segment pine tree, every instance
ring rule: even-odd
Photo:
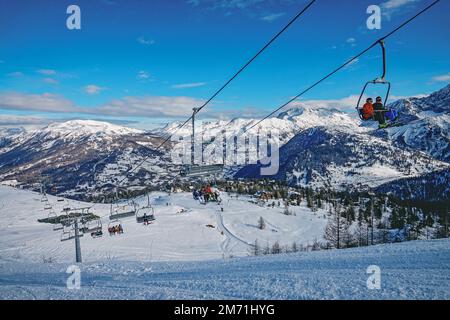
[[[345,241],[349,236],[349,226],[346,220],[342,218],[339,206],[336,206],[335,210],[329,218],[328,224],[327,224],[325,232],[325,239],[334,247],[338,249],[343,248]]]
[[[258,227],[260,230],[264,230],[266,227],[266,225],[264,219],[261,217],[260,216],[258,223]]]
[[[261,255],[261,248],[257,239],[256,239],[253,246],[251,250],[252,255],[257,256]]]
[[[278,241],[277,241],[273,244],[271,252],[273,254],[277,254],[281,253],[281,247]]]
[[[364,215],[362,211],[361,210],[358,214],[358,226],[357,230],[358,244],[360,246],[366,246],[368,245],[367,236],[366,238],[368,227],[367,223],[364,219]]]

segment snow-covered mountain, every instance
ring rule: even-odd
[[[98,192],[110,191],[114,182],[123,180],[126,185],[144,186],[150,182],[155,186],[159,185],[173,178],[178,171],[174,169],[164,152],[154,150],[155,146],[162,142],[160,138],[142,131],[128,128],[104,122],[85,120],[75,120],[62,123],[55,123],[33,133],[24,134],[21,138],[0,149],[0,180],[16,180],[28,186],[39,181],[42,175],[47,175],[53,185],[57,185],[59,193],[76,197],[82,197],[88,191],[94,195]],[[137,170],[131,174],[123,174],[145,159],[149,158],[142,166],[143,171]]]
[[[346,186],[358,183],[371,186],[377,186],[400,178],[420,176],[436,170],[447,170],[450,159],[449,151],[450,85],[426,97],[404,99],[391,104],[400,111],[403,126],[375,131],[376,123],[363,123],[353,114],[347,114],[336,109],[310,106],[300,103],[272,118],[266,120],[248,132],[247,135],[266,135],[278,130],[280,137],[282,165],[277,178],[287,178],[291,184],[305,184],[339,186]],[[21,130],[1,129],[0,134],[0,180],[17,180],[28,185],[42,174],[49,175],[54,183],[69,195],[93,194],[111,190],[114,183],[123,180],[123,185],[156,188],[178,178],[179,168],[171,163],[169,151],[173,149],[174,143],[167,143],[163,149],[155,151],[155,147],[167,136],[178,128],[179,123],[172,123],[163,128],[149,132],[128,128],[104,122],[85,120],[75,120],[52,124],[43,129],[28,133]],[[198,121],[203,127],[196,132],[203,134],[203,141],[208,142],[226,129],[227,135],[239,136],[255,124],[257,119],[236,119],[229,121]],[[250,166],[241,170],[230,168],[229,172],[238,172],[236,177],[256,177],[257,166]],[[187,125],[176,133],[185,136],[191,135],[191,127]],[[144,158],[148,160],[135,172],[125,175],[126,171],[143,162]]]
[[[236,118],[229,121],[217,120],[219,121],[203,121],[200,128],[196,129],[198,134],[202,134],[205,141],[220,134],[224,129],[229,136],[238,136],[245,132],[248,136],[257,135],[266,135],[271,132],[278,131],[280,135],[281,144],[287,143],[297,132],[313,127],[326,125],[333,126],[339,126],[347,128],[351,131],[357,130],[360,131],[365,129],[359,127],[360,121],[351,115],[335,109],[316,108],[299,102],[296,107],[280,113],[277,117],[267,119],[257,126],[248,131],[259,119],[244,119]],[[192,128],[189,124],[178,130],[179,123],[172,123],[163,128],[153,131],[154,134],[167,136],[173,133],[177,130],[177,135],[186,136],[191,136]]]
[[[298,110],[289,110],[278,117],[295,121],[300,118],[303,123],[310,124],[309,129],[297,131],[296,135],[280,149],[280,170],[274,178],[287,180],[293,185],[340,186],[347,188],[359,184],[372,187],[384,184],[383,192],[391,186],[396,190],[402,189],[395,184],[387,183],[398,179],[424,177],[422,184],[433,184],[436,180],[431,172],[438,171],[444,177],[443,184],[450,184],[447,173],[450,161],[450,85],[441,90],[423,98],[414,98],[399,100],[390,106],[400,111],[400,118],[403,125],[382,130],[375,130],[376,124],[362,124],[357,121],[330,109]],[[235,176],[239,178],[259,178],[260,166],[252,165],[241,169]]]
[[[4,152],[11,145],[18,142],[25,135],[26,131],[24,128],[0,128],[0,153]]]
[[[418,151],[404,150],[393,145],[388,141],[378,138],[366,133],[352,133],[339,127],[314,127],[301,132],[280,149],[280,170],[275,176],[265,177],[286,180],[290,185],[342,187],[376,186],[386,182],[406,177],[414,177],[434,171],[450,168],[448,164],[434,159],[427,155]],[[250,165],[242,169],[235,175],[239,178],[265,178],[260,175],[261,165]]]
[[[396,127],[377,133],[378,135],[383,136],[394,142],[395,145],[402,148],[406,147],[423,151],[436,158],[450,163],[450,84],[444,88],[426,97],[420,98],[412,98],[400,100],[390,105],[400,111],[401,120],[406,124],[400,127]]]

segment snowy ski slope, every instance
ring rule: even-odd
[[[319,251],[245,258],[225,259],[197,262],[140,262],[106,261],[81,265],[81,288],[77,290],[70,290],[66,288],[68,264],[45,264],[13,263],[0,260],[0,299],[450,299],[450,239],[445,240],[417,241],[344,250]],[[371,265],[378,265],[381,270],[381,288],[377,290],[368,290],[367,285],[367,268]]]
[[[222,194],[224,213],[216,203],[203,205],[194,200],[189,192],[169,195],[165,193],[152,193],[150,200],[155,209],[156,220],[152,225],[146,226],[136,223],[134,216],[121,220],[124,230],[123,235],[109,236],[107,230],[110,205],[99,204],[94,207],[94,213],[102,217],[104,237],[92,239],[88,234],[80,239],[82,251],[83,261],[90,262],[109,260],[150,261],[193,261],[215,259],[233,256],[248,256],[253,243],[257,239],[261,246],[271,245],[276,241],[289,246],[295,241],[299,244],[310,244],[316,239],[321,241],[327,221],[324,210],[313,213],[306,207],[291,208],[296,212],[296,216],[287,216],[283,214],[283,208],[264,208],[249,202],[249,198],[230,199],[226,194]],[[41,262],[49,259],[58,262],[70,262],[74,260],[74,241],[60,242],[61,231],[52,231],[52,225],[38,222],[38,219],[47,217],[48,212],[44,210],[44,204],[40,202],[40,195],[36,193],[0,186],[0,252],[2,259],[32,262]],[[48,195],[49,200],[54,206],[58,214],[67,203],[73,208],[87,207],[93,204],[74,201],[58,202],[55,197]],[[257,226],[260,215],[264,218],[267,226],[265,230],[259,230]],[[143,205],[148,200],[145,196],[135,200]]]

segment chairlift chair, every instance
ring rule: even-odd
[[[387,86],[386,96],[385,97],[383,103],[385,110],[375,110],[375,112],[383,112],[385,113],[391,111],[387,107],[387,103],[390,95],[391,87],[391,83],[385,79],[386,75],[386,50],[384,40],[380,40],[378,43],[380,44],[382,50],[383,68],[383,73],[381,77],[367,82],[364,86],[358,100],[357,104],[356,109],[361,120],[366,121],[373,119],[365,119],[363,116],[363,109],[361,101],[362,101],[365,93],[369,85],[382,85]]]
[[[195,148],[195,143],[194,139],[195,135],[195,117],[199,110],[199,108],[193,108],[193,113],[191,118],[192,120],[192,124],[191,157],[191,165],[183,165],[180,171],[180,175],[184,177],[207,176],[212,175],[219,174],[223,172],[223,164],[203,165],[194,165],[195,156],[194,158]]]
[[[101,219],[94,219],[92,220],[84,221],[83,226],[81,229],[83,232],[84,233],[96,233],[100,231],[102,231],[102,224]]]
[[[150,202],[149,197],[147,194],[148,201],[146,206],[144,206],[136,211],[136,222],[139,223],[143,223],[153,221],[155,220],[154,209],[151,205]]]
[[[54,231],[64,230],[62,229],[64,228],[62,224],[58,223],[54,225],[53,230]]]
[[[58,231],[63,229],[63,225],[56,220],[58,220],[58,216],[54,210],[51,210],[48,215],[48,221],[53,224],[53,231]]]
[[[110,210],[110,214],[109,218],[111,221],[124,218],[135,216],[136,212],[136,208],[134,203],[131,204],[129,203],[122,205],[117,204],[115,205],[111,204]]]
[[[61,242],[67,241],[70,240],[75,239],[75,230],[72,225],[69,227],[64,227],[61,236]],[[82,233],[78,235],[78,237],[82,237],[83,235],[83,233]]]
[[[44,210],[51,210],[52,209],[52,205],[47,201],[44,206]]]

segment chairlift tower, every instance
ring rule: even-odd
[[[80,216],[71,218],[65,219],[66,223],[62,222],[63,224],[67,226],[72,227],[73,232],[72,234],[69,230],[67,233],[63,230],[61,241],[65,241],[69,240],[74,239],[75,245],[75,257],[76,263],[82,263],[82,259],[80,239],[84,234],[84,232],[80,230],[79,224],[82,223],[83,219],[90,215],[83,209],[80,210],[82,210],[82,214]],[[68,233],[68,237],[64,237],[64,234],[66,234]]]
[[[78,225],[78,219],[77,217],[74,221],[75,237],[75,249],[76,263],[82,263],[81,249],[79,232]]]
[[[195,163],[195,115],[197,114],[198,110],[198,108],[193,108],[192,121],[192,126],[191,145],[191,165],[194,165]]]

